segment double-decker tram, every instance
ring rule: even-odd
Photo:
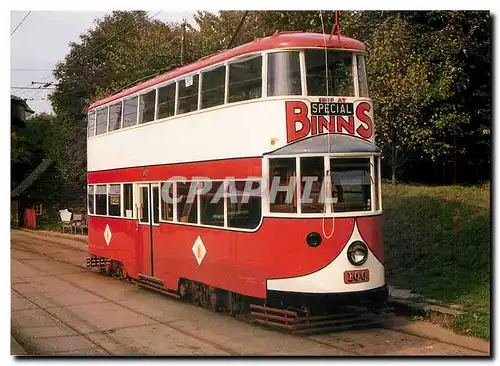
[[[296,327],[288,320],[295,315],[325,314],[333,306],[341,304],[365,304],[371,308],[382,307],[388,295],[385,282],[381,233],[380,149],[374,144],[373,104],[368,94],[365,60],[366,48],[362,42],[343,36],[330,37],[313,33],[287,32],[261,39],[212,55],[149,80],[91,105],[88,112],[88,235],[89,266],[98,265],[107,273],[117,273],[144,286],[218,310],[260,313],[262,322],[279,323],[283,327]]]

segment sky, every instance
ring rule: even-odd
[[[112,12],[100,11],[64,11],[32,11],[21,25],[10,38],[10,87],[39,87],[38,83],[32,86],[31,82],[49,82],[54,81],[51,70],[55,67],[56,63],[63,60],[69,49],[69,42],[79,42],[79,35],[86,32],[90,28],[94,26],[94,20]],[[51,90],[27,90],[11,89],[11,94],[28,99],[28,105],[37,113],[52,113],[50,102],[46,99]],[[194,25],[193,12],[187,11],[168,12],[163,11],[154,18],[166,22],[181,21],[184,17],[190,23]],[[26,11],[12,11],[10,15],[10,33],[14,30],[28,12]],[[150,16],[155,14],[159,11],[149,11]]]

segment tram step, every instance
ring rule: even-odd
[[[138,277],[140,281],[148,283],[160,285],[162,288],[163,286],[163,282],[161,279],[154,277],[142,274],[138,274]]]
[[[164,288],[162,282],[161,284],[157,283],[153,283],[141,280],[135,281],[134,282],[140,287],[145,288],[159,292],[176,298],[180,298],[180,295]]]

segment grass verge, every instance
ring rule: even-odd
[[[456,319],[453,327],[460,332],[489,339],[490,335],[490,256],[491,251],[490,214],[490,185],[468,187],[446,186],[438,187],[384,184],[382,188],[384,213],[383,226],[387,283],[402,288],[409,288],[421,295],[441,301],[446,304],[457,304],[463,307],[464,314]],[[458,237],[455,233],[453,215],[454,209],[458,209],[460,214]],[[455,284],[455,262],[457,266],[458,280]],[[455,242],[457,246],[457,256],[455,257]]]

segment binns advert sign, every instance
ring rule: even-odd
[[[286,117],[287,142],[290,143],[305,137],[326,133],[346,134],[362,138],[374,143],[373,107],[371,101],[363,100],[355,100],[352,98],[329,98],[319,98],[318,102],[290,101],[285,101]]]

